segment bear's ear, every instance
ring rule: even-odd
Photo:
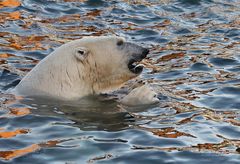
[[[74,54],[77,59],[81,61],[83,61],[87,56],[89,52],[87,48],[83,47],[78,47],[75,51],[74,53],[76,54]]]

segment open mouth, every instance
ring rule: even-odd
[[[142,59],[138,60],[134,59],[130,59],[129,64],[128,62],[128,67],[131,72],[136,74],[140,74],[143,70],[143,65],[141,64],[139,64]]]
[[[140,74],[143,70],[143,65],[139,63],[145,58],[146,58],[149,52],[149,50],[145,48],[142,48],[142,49],[141,53],[132,55],[132,57],[129,61],[128,63],[128,67],[131,72],[135,74]]]

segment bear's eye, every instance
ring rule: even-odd
[[[88,49],[85,47],[77,47],[74,51],[74,55],[79,61],[83,61],[86,57],[87,59],[87,57],[89,53]]]
[[[83,55],[85,54],[85,51],[81,50],[78,50],[77,53]]]
[[[123,45],[123,40],[119,40],[117,43],[117,46],[119,46]]]

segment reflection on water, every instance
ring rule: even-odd
[[[95,130],[113,131],[117,131],[125,129],[129,127],[129,123],[134,122],[134,118],[127,112],[127,110],[122,107],[113,99],[105,99],[103,95],[98,97],[88,97],[80,100],[76,102],[63,102],[40,98],[36,99],[22,99],[20,103],[27,104],[37,110],[31,110],[31,113],[43,116],[63,117],[69,121],[70,121],[72,125],[86,131]]]
[[[240,56],[239,52],[240,38],[240,4],[238,0],[162,0],[158,1],[142,0],[130,1],[78,0],[41,1],[31,0],[1,0],[0,6],[0,161],[14,163],[80,163],[180,163],[239,163],[240,143],[240,101],[239,97],[240,77]],[[146,67],[141,77],[128,83],[132,87],[137,82],[149,82],[159,94],[162,102],[156,106],[147,106],[139,108],[128,108],[119,104],[114,96],[102,96],[92,97],[76,102],[62,102],[39,98],[30,99],[8,94],[8,90],[17,85],[21,79],[28,72],[42,59],[60,45],[68,41],[90,35],[112,35],[112,34],[124,36],[129,40],[151,48],[151,55],[141,63]],[[120,93],[130,89],[127,85]]]

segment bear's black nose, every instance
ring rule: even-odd
[[[142,52],[142,57],[145,58],[149,52],[149,49],[144,48]]]

